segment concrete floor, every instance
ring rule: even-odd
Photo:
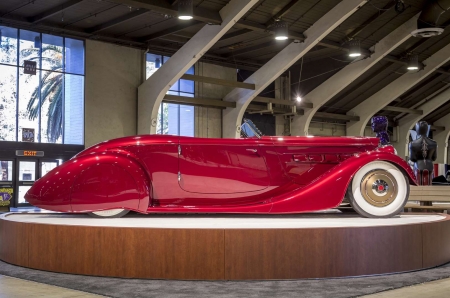
[[[35,298],[39,297],[52,298],[92,298],[105,297],[101,296],[82,292],[63,288],[19,279],[0,275],[0,298]]]
[[[420,298],[424,297],[431,298],[435,298],[450,297],[450,279],[444,279],[440,280],[431,282],[417,285],[384,292],[379,293],[371,295],[363,296],[365,298],[402,298],[406,297],[411,298]]]
[[[91,298],[106,297],[68,289],[24,280],[0,275],[0,298],[33,298],[37,297],[56,298]],[[361,296],[364,298],[402,298],[406,297],[411,298],[420,298],[424,297],[431,298],[440,298],[449,296],[450,288],[450,279],[440,280],[422,284],[379,293],[371,295]]]

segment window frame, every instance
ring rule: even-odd
[[[164,105],[175,105],[177,106],[177,135],[180,136],[181,134],[181,107],[188,107],[194,109],[193,120],[193,126],[192,137],[196,136],[195,135],[195,105],[189,105],[173,103],[167,103],[162,101],[158,109],[158,115],[161,115],[157,121],[159,120],[160,130],[157,129],[157,134],[164,134],[165,127],[164,126],[165,119],[164,114]],[[167,94],[178,96],[183,96],[192,95],[190,97],[195,97],[195,82],[192,82],[193,86],[193,92],[187,92],[181,90],[181,78],[168,90]],[[154,72],[149,75],[147,71],[147,64],[154,61],[149,60],[149,57],[155,57],[160,60],[161,66],[170,59],[170,57],[151,53],[146,53],[145,62],[145,76],[147,80]],[[191,72],[195,74],[195,66],[191,66],[186,73]],[[178,87],[174,88],[175,84]],[[170,106],[168,106],[169,110]]]
[[[30,76],[23,73],[24,66],[21,62],[21,45],[23,33],[28,32],[40,38],[39,51],[39,55],[36,68],[36,75],[38,78],[38,83],[37,90],[39,99],[38,106],[38,117],[32,121],[37,123],[37,131],[35,131],[35,143],[56,144],[85,145],[85,112],[86,106],[85,102],[86,92],[86,41],[83,39],[68,37],[61,35],[44,33],[39,31],[16,28],[8,26],[1,26],[0,30],[13,30],[16,32],[15,37],[10,37],[16,39],[15,43],[16,49],[16,59],[15,64],[0,62],[0,66],[7,66],[16,68],[15,104],[16,108],[15,123],[15,140],[0,140],[5,141],[22,142],[19,135],[20,101],[21,101],[20,94],[24,90],[20,86],[21,75]],[[48,140],[42,143],[44,133],[42,129],[43,118],[49,116],[43,115],[42,102],[42,87],[43,89],[42,79],[43,75],[49,73],[62,75],[61,82],[61,91],[62,101],[61,105],[62,113],[60,142],[53,143]],[[81,77],[83,81],[82,94],[82,122],[80,143],[76,144],[65,142],[66,128],[65,122],[66,112],[66,75]],[[43,68],[43,52],[44,36],[62,38],[62,45],[54,45],[62,48],[61,66],[62,71]],[[81,73],[69,72],[66,71],[67,63],[66,59],[67,43],[67,39],[81,42],[82,46],[82,63],[83,70]],[[52,45],[50,42],[48,45]]]

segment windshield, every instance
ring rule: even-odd
[[[242,137],[247,138],[255,137],[259,139],[260,138],[264,135],[261,132],[252,121],[248,119],[244,119],[243,122],[244,122],[241,126],[241,131],[240,129],[241,135]]]

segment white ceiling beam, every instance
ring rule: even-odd
[[[151,76],[138,89],[138,134],[156,134],[156,121],[159,107],[167,92],[173,84],[185,74],[187,70],[203,56],[236,22],[254,5],[259,1],[255,0],[232,0],[219,11],[222,21],[220,25],[206,25]]]
[[[237,106],[235,110],[228,108],[223,111],[223,136],[230,138],[238,138],[240,134],[238,130],[241,124],[242,118],[248,106],[255,97],[284,72],[324,38],[351,15],[367,2],[366,0],[343,0],[304,32],[306,39],[301,43],[292,42],[273,58],[247,79],[245,82],[257,85],[255,90],[248,90],[237,88],[230,92],[224,99],[231,102],[236,102]]]
[[[358,105],[347,113],[349,115],[360,116],[361,121],[351,122],[347,123],[347,136],[364,136],[365,126],[375,114],[393,101],[401,96],[405,92],[427,77],[437,69],[450,60],[450,43],[426,60],[424,62],[425,66],[423,70],[415,73],[406,73]]]
[[[411,37],[411,32],[417,28],[417,21],[419,14],[418,14],[393,31],[374,46],[370,51],[374,53],[369,57],[354,62],[345,67],[305,96],[302,101],[313,103],[313,108],[305,112],[304,116],[297,116],[293,118],[291,134],[295,136],[303,136],[308,135],[309,127],[312,120],[317,111],[335,96],[368,70],[381,60],[387,55],[404,42]]]

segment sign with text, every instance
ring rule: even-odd
[[[24,150],[16,150],[16,156],[23,156],[40,157],[44,157],[44,151],[40,151]]]
[[[25,128],[23,128],[22,131],[22,141],[25,142],[34,142],[35,136],[35,129]]]
[[[37,63],[35,61],[25,60],[24,63],[24,74],[36,75]]]
[[[6,188],[0,188],[0,206],[4,207],[5,206],[9,206],[10,204],[10,202],[13,196],[13,188],[9,188],[4,187]]]

